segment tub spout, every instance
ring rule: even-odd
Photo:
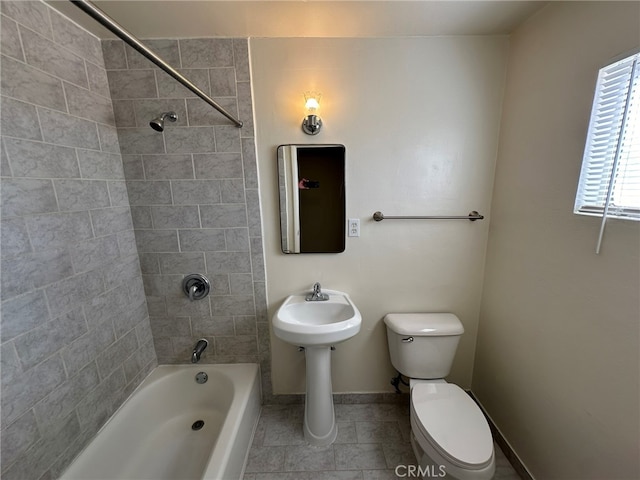
[[[200,361],[201,355],[208,345],[208,341],[203,338],[198,340],[192,354],[191,362],[193,363],[197,363]]]

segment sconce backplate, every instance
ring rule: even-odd
[[[302,125],[302,129],[306,134],[311,135],[317,135],[320,131],[323,125],[322,121],[320,117],[316,115],[307,115],[303,120]]]

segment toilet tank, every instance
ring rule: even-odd
[[[383,318],[387,328],[387,333],[389,349],[392,365],[403,375],[411,378],[422,379],[437,379],[446,377],[450,371],[460,337],[464,332],[462,324],[457,316],[451,313],[390,313]]]

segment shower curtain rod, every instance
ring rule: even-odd
[[[234,123],[236,127],[240,128],[243,126],[243,122],[235,118],[221,106],[203,92],[194,84],[167,63],[109,16],[88,0],[68,0],[72,3],[124,41],[133,48],[167,73],[176,80],[218,111],[223,115]]]

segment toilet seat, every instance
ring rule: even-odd
[[[412,426],[419,443],[426,441],[446,460],[452,464],[464,469],[473,470],[486,468],[493,460],[493,443],[490,429],[486,420],[479,407],[461,388],[454,384],[425,382],[415,384],[411,391],[411,406]]]

